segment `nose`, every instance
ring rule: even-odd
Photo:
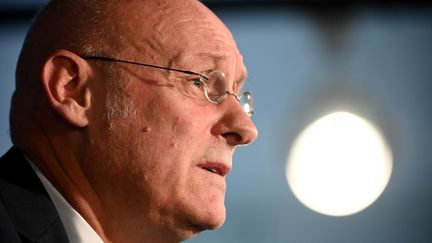
[[[219,104],[221,111],[222,109],[223,114],[218,123],[215,129],[215,132],[224,137],[228,144],[232,146],[242,145],[246,145],[252,143],[256,139],[258,135],[258,131],[254,123],[243,109],[240,104],[236,97],[231,95]]]

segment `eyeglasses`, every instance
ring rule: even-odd
[[[198,79],[194,79],[190,81],[192,85],[197,87],[203,91],[206,99],[210,102],[214,104],[218,104],[222,102],[228,95],[234,96],[239,102],[245,112],[248,116],[252,116],[254,114],[254,110],[253,97],[251,92],[247,91],[242,92],[239,94],[235,94],[227,90],[229,82],[228,82],[223,72],[218,70],[214,70],[210,72],[199,73],[191,71],[164,67],[154,65],[135,62],[133,61],[121,60],[109,57],[97,56],[82,56],[82,58],[87,59],[93,59],[97,60],[118,62],[154,68],[178,72],[198,76]]]

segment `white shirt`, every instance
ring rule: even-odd
[[[94,230],[86,221],[68,202],[56,189],[51,183],[34,164],[30,159],[26,157],[29,163],[36,173],[48,193],[56,208],[59,214],[59,216],[64,226],[68,238],[71,243],[103,243],[102,239],[99,236]]]

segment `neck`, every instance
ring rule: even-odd
[[[127,208],[116,207],[117,203],[110,203],[103,195],[100,189],[107,190],[107,183],[103,185],[97,185],[98,183],[92,180],[92,173],[85,167],[92,166],[98,162],[109,163],[109,160],[101,159],[97,160],[93,157],[95,153],[92,149],[91,143],[87,143],[85,138],[83,138],[82,131],[73,131],[71,132],[59,132],[61,135],[31,132],[29,137],[26,137],[25,142],[16,144],[32,161],[57,190],[68,202],[86,221],[95,231],[104,242],[156,242],[169,243],[178,242],[188,237],[180,234],[170,229],[170,227],[165,227],[157,220],[153,219],[149,216],[148,220],[136,220],[136,215],[131,215]],[[97,170],[92,172],[97,173]]]
[[[16,144],[32,161],[57,190],[69,203],[87,222],[105,242],[109,242],[106,239],[102,224],[104,215],[100,200],[83,173],[80,168],[80,160],[86,160],[81,148],[77,147],[73,141],[76,141],[75,137],[80,135],[73,132],[65,136],[64,132],[61,136],[51,134],[32,132],[29,137],[25,137],[25,143],[19,141]]]

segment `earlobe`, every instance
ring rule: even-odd
[[[57,113],[64,119],[71,124],[78,127],[84,127],[88,125],[88,116],[87,111],[89,110],[91,103],[91,93],[88,84],[88,66],[86,62],[74,53],[66,50],[60,50],[49,57],[42,67],[42,84],[49,103],[56,113]]]

